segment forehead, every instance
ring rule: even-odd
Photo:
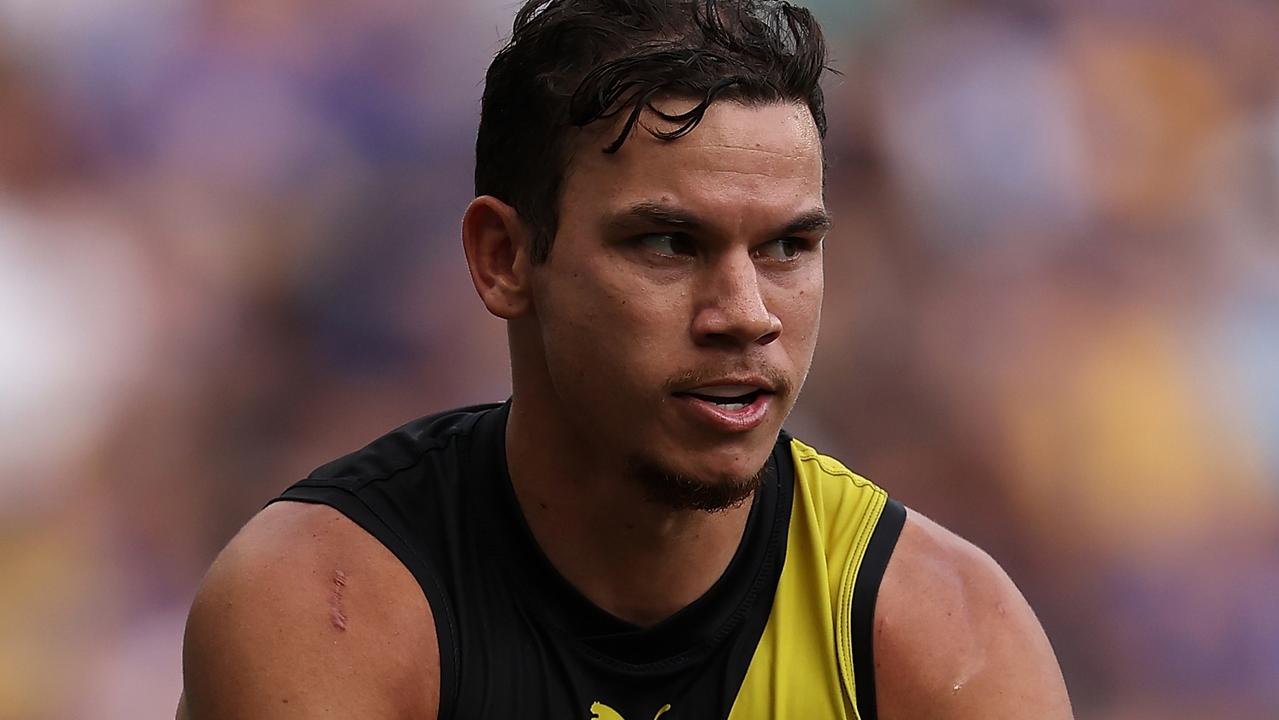
[[[823,162],[821,139],[807,106],[800,103],[744,104],[724,100],[710,105],[701,123],[689,134],[670,142],[656,137],[646,129],[671,130],[675,126],[649,111],[618,153],[609,155],[600,151],[615,137],[620,125],[588,128],[576,140],[561,195],[561,223],[587,215],[613,212],[641,201],[679,206],[719,220],[727,231],[746,230],[751,223],[773,224],[781,217],[822,208]],[[669,99],[659,106],[665,113],[683,112],[695,103]]]

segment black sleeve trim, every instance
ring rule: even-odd
[[[858,570],[853,593],[851,616],[853,667],[855,680],[857,707],[861,720],[877,720],[873,647],[874,616],[877,597],[883,576],[901,533],[906,517],[906,509],[902,504],[890,498],[882,511]]]
[[[440,703],[438,711],[438,718],[451,718],[457,695],[459,659],[457,655],[451,610],[436,576],[426,559],[412,549],[410,545],[355,493],[345,488],[329,485],[308,485],[304,480],[267,504],[284,501],[326,505],[336,510],[366,531],[391,551],[416,579],[427,600],[434,618],[440,657]]]

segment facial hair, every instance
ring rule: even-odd
[[[686,475],[670,469],[654,458],[638,455],[630,457],[628,468],[631,475],[645,490],[647,499],[676,511],[694,510],[714,514],[739,507],[752,497],[759,488],[768,467],[767,463],[750,476],[736,476],[726,475],[710,478]]]
[[[706,477],[689,475],[673,470],[660,459],[644,453],[636,453],[629,456],[627,464],[629,475],[645,489],[647,500],[677,511],[695,510],[714,514],[739,507],[752,497],[760,486],[768,466],[767,462],[750,476],[724,475]],[[703,368],[687,371],[669,379],[666,384],[667,393],[674,393],[684,389],[708,384],[721,377],[746,373],[763,376],[778,399],[789,397],[792,385],[785,373],[766,364],[742,364],[738,368]]]

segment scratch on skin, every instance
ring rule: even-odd
[[[333,588],[330,593],[330,621],[334,628],[340,631],[347,631],[347,618],[343,610],[343,592],[347,584],[347,576],[342,570],[336,570],[332,579]]]

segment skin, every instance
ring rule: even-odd
[[[727,566],[744,529],[748,503],[713,514],[655,503],[629,473],[626,459],[639,455],[657,458],[671,470],[708,484],[743,481],[763,467],[810,364],[814,350],[822,289],[820,229],[794,236],[782,232],[801,218],[823,214],[821,142],[807,109],[793,104],[752,108],[727,103],[715,106],[695,133],[670,146],[641,131],[615,157],[588,150],[602,145],[603,135],[587,135],[565,184],[560,229],[547,264],[532,266],[520,244],[502,241],[517,221],[491,199],[477,199],[467,220],[476,222],[467,255],[476,285],[489,310],[510,322],[514,397],[507,437],[512,480],[532,530],[559,571],[602,609],[641,624],[657,622],[702,595]],[[693,373],[716,385],[719,378],[753,375],[770,376],[793,390],[775,394],[765,421],[749,433],[722,433],[696,421],[669,389],[672,381]],[[697,219],[698,229],[676,226],[635,209],[638,204]],[[501,258],[484,252],[499,247]]]
[[[435,717],[438,704],[439,667],[438,648],[430,608],[414,578],[384,546],[331,508],[281,502],[264,509],[239,532],[210,568],[190,612],[183,650],[184,690],[176,718],[311,718],[318,717],[407,718]],[[335,597],[337,573],[345,577],[338,602]],[[334,611],[339,609],[344,621],[335,624]]]
[[[528,230],[513,209],[492,196],[474,199],[463,221],[463,239],[472,279],[486,307],[509,324],[514,394],[506,448],[516,494],[538,542],[561,574],[601,608],[639,624],[657,623],[700,597],[725,570],[742,536],[750,503],[731,504],[714,513],[674,506],[654,497],[634,469],[637,457],[710,488],[748,483],[765,461],[807,373],[816,341],[822,296],[823,176],[820,138],[804,105],[784,103],[751,106],[720,101],[694,133],[669,144],[639,130],[615,156],[600,153],[612,128],[581,131],[564,185],[559,230],[548,262],[534,266],[528,255]],[[385,548],[332,509],[278,502],[252,519],[215,562],[192,608],[184,651],[185,691],[178,718],[436,717],[440,660],[429,608],[414,579]],[[913,511],[886,572],[876,612],[876,678],[881,718],[1070,718],[1070,707],[1054,655],[1035,617],[1010,580],[988,556]],[[732,432],[704,420],[676,390],[742,376],[763,379],[776,391],[758,427]]]

